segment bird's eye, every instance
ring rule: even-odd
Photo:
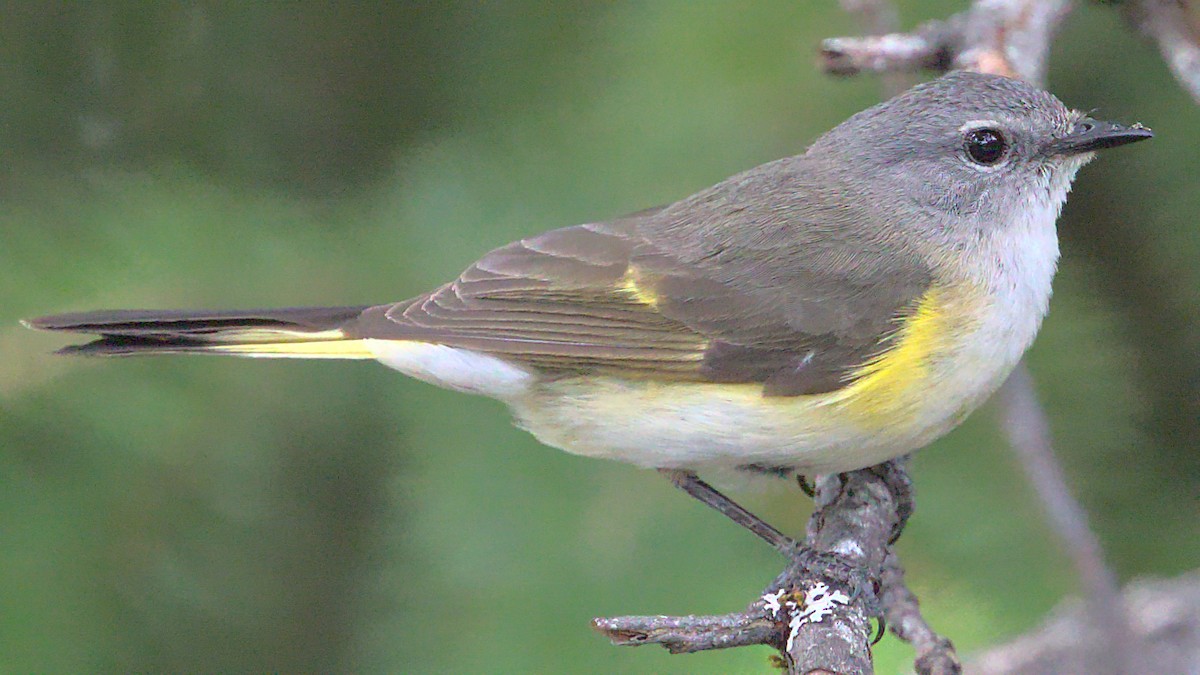
[[[1008,144],[1002,133],[995,129],[984,128],[968,131],[965,137],[965,150],[972,161],[978,164],[988,166],[995,165],[1005,157],[1008,149]]]

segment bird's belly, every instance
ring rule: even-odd
[[[616,459],[647,467],[700,469],[756,464],[794,467],[809,472],[843,471],[875,464],[920,447],[954,426],[978,401],[937,399],[944,394],[936,387],[925,390],[928,398],[884,422],[833,396],[763,397],[761,385],[671,384],[590,379],[555,383],[548,394],[513,406],[521,425],[545,443],[578,454]]]
[[[944,295],[931,297],[898,338],[898,344],[875,362],[863,367],[856,382],[830,393],[787,397],[763,397],[761,384],[676,383],[583,377],[541,383],[525,397],[509,401],[522,425],[543,442],[577,454],[610,458],[650,467],[704,469],[756,464],[791,467],[810,473],[844,471],[869,466],[922,447],[956,426],[1003,382],[1035,335],[1040,315],[1014,320],[1010,313],[970,303],[977,311],[969,312]]]

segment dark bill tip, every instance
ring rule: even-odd
[[[1151,138],[1154,132],[1138,123],[1128,126],[1112,122],[1101,121],[1090,118],[1083,118],[1077,122],[1071,133],[1052,142],[1048,148],[1049,154],[1060,155],[1076,154],[1114,147]]]

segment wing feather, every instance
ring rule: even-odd
[[[904,260],[876,253],[877,241],[829,240],[839,218],[853,217],[836,203],[824,211],[807,203],[790,212],[771,205],[787,196],[776,196],[761,213],[722,194],[722,185],[671,207],[649,210],[615,221],[559,229],[496,249],[469,267],[459,278],[421,297],[368,310],[346,330],[362,338],[428,341],[480,351],[555,375],[594,373],[645,379],[763,384],[765,395],[791,396],[835,390],[849,383],[854,372],[885,349],[901,315],[911,310],[929,283],[927,271]],[[723,226],[732,219],[740,220],[739,232],[752,233],[744,242],[715,230],[699,236],[708,248],[695,246],[699,229]],[[784,260],[775,237],[788,236]],[[841,259],[855,260],[855,266],[838,267]],[[726,191],[742,188],[735,176]],[[791,214],[793,221],[779,223],[780,213]]]

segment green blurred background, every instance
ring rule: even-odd
[[[49,355],[64,340],[18,327],[21,316],[106,307],[216,307],[375,303],[399,300],[447,280],[488,249],[545,229],[615,216],[682,197],[744,168],[800,151],[818,134],[879,99],[877,79],[827,79],[814,67],[817,40],[858,30],[833,2],[438,2],[434,3],[0,2],[0,608],[0,671],[766,672],[768,649],[672,657],[658,649],[614,649],[587,627],[596,614],[726,612],[749,601],[781,567],[772,551],[645,471],[550,450],[511,426],[502,406],[407,380],[376,364],[218,359],[78,360]],[[1067,469],[1120,576],[1173,575],[1200,562],[1200,267],[1199,110],[1174,84],[1154,48],[1132,36],[1112,9],[1088,4],[1071,16],[1051,58],[1050,87],[1073,106],[1154,127],[1157,140],[1107,155],[1083,172],[1061,222],[1064,258],[1050,317],[1029,359]],[[914,461],[920,507],[899,547],[932,622],[969,653],[1033,626],[1078,584],[986,408]],[[810,505],[795,489],[738,492],[767,519],[799,531]],[[904,26],[957,11],[963,2],[901,2]],[[911,650],[891,637],[877,647],[880,673],[898,672],[911,662]]]

